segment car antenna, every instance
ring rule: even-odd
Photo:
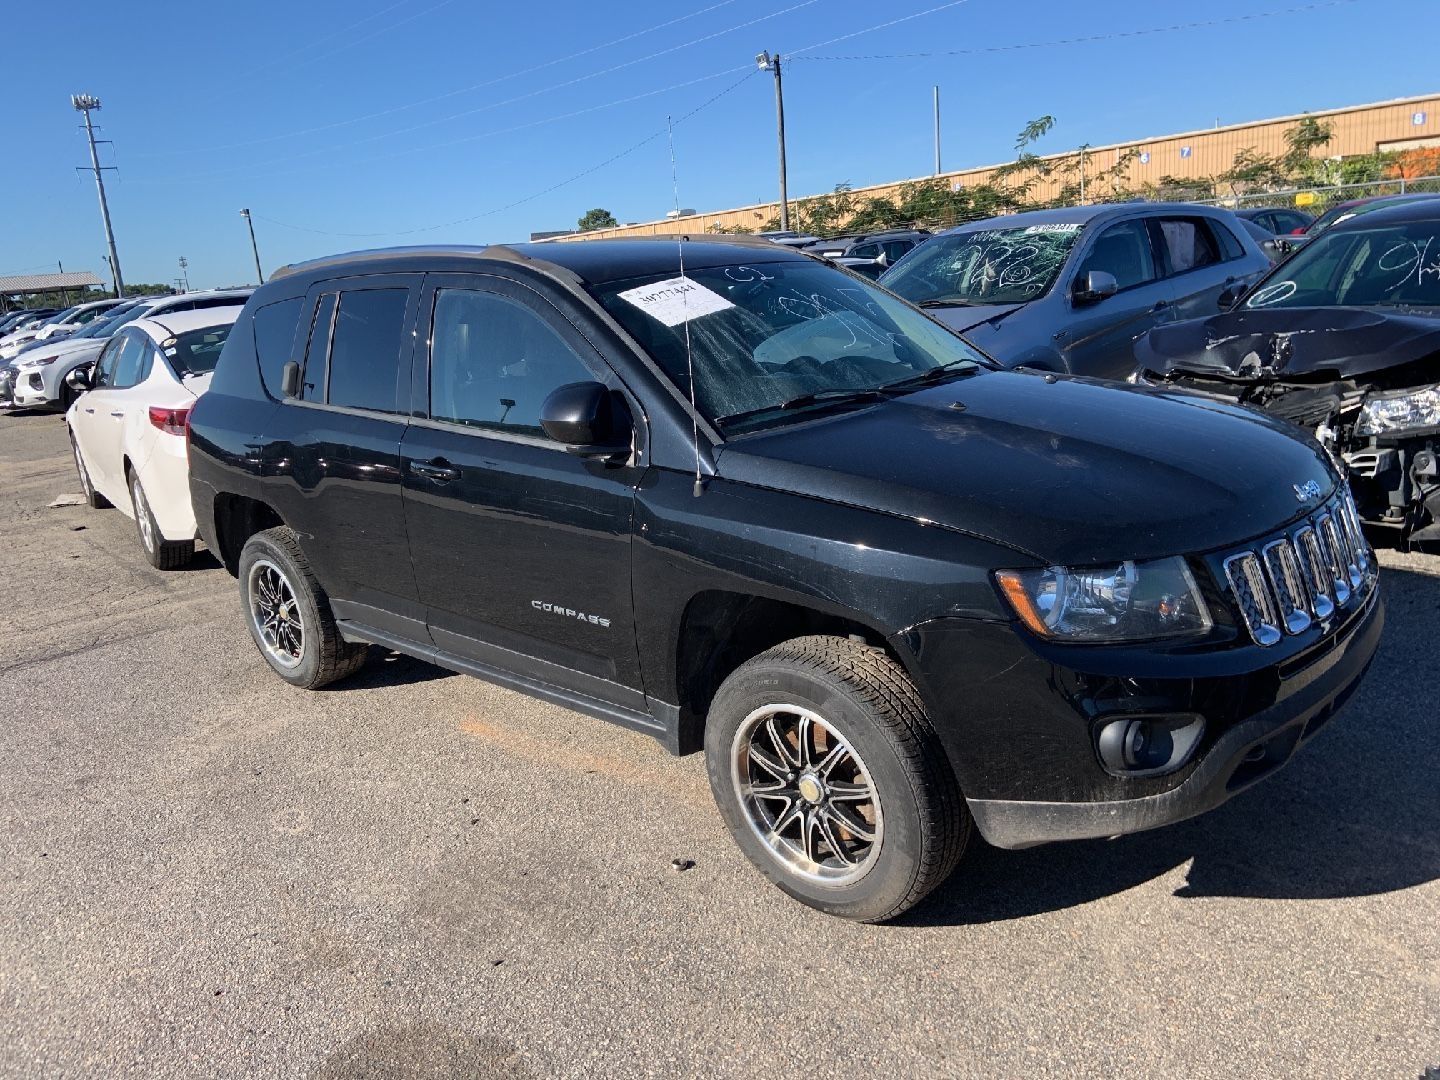
[[[689,395],[691,407],[692,429],[692,447],[694,456],[695,476],[693,491],[694,498],[701,496],[705,488],[705,482],[702,476],[698,429],[698,414],[688,312],[688,295],[683,289],[681,295]],[[667,124],[674,204],[678,218],[680,209],[680,200],[678,192],[678,175],[673,134],[673,119],[667,115]],[[685,282],[684,247],[686,237],[682,232],[677,238],[680,278],[683,286]]]

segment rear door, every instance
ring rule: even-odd
[[[286,400],[267,423],[274,425],[274,437],[266,453],[276,461],[275,497],[282,517],[297,531],[301,544],[339,619],[354,619],[385,631],[424,640],[423,612],[418,601],[405,530],[401,494],[399,449],[408,411],[413,322],[419,295],[420,275],[377,275],[324,281],[310,288],[301,317],[307,328],[298,397]]]
[[[1134,369],[1133,342],[1149,329],[1173,317],[1171,284],[1164,279],[1155,251],[1152,234],[1143,216],[1104,225],[1089,241],[1088,246],[1074,262],[1077,270],[1062,283],[1071,316],[1055,337],[1069,369],[1073,374],[1114,379],[1126,378]],[[1114,296],[1094,303],[1077,303],[1074,298],[1074,287],[1092,270],[1110,273],[1120,288]]]
[[[1152,225],[1163,265],[1174,290],[1175,318],[1180,320],[1212,315],[1219,311],[1218,298],[1226,287],[1245,275],[1237,259],[1229,257],[1232,250],[1242,259],[1245,251],[1233,236],[1227,238],[1217,231],[1225,226],[1200,216],[1161,216],[1153,219]]]
[[[429,354],[417,356],[418,409],[402,445],[406,519],[420,596],[427,607],[431,637],[444,650],[611,703],[642,709],[631,594],[631,528],[637,467],[575,456],[545,436],[539,425],[540,404],[559,385],[596,380],[621,391],[619,378],[566,314],[524,283],[492,275],[431,274],[426,277],[421,323]]]

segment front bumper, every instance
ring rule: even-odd
[[[967,801],[980,831],[987,841],[1000,848],[1022,848],[1053,841],[1106,837],[1146,830],[1187,819],[1216,807],[1284,765],[1334,715],[1358,687],[1378,647],[1384,621],[1383,602],[1377,589],[1371,591],[1366,608],[1330,643],[1324,654],[1288,676],[1300,685],[1278,702],[1234,724],[1206,750],[1185,779],[1170,790],[1129,799],[1074,802],[975,798]]]

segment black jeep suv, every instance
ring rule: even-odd
[[[718,809],[747,856],[784,891],[824,911],[874,921],[900,914],[951,873],[973,832],[1004,848],[1143,830],[1207,810],[1284,763],[1354,691],[1375,650],[1383,619],[1374,566],[1347,489],[1324,450],[1281,421],[1200,395],[1000,369],[954,333],[866,280],[773,244],[673,240],[382,250],[287,267],[251,297],[190,420],[192,501],[203,539],[238,579],[244,612],[259,652],[287,682],[313,688],[355,672],[374,643],[653,734],[674,753],[703,749]]]

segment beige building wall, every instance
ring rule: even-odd
[[[1261,154],[1277,155],[1285,151],[1284,133],[1306,116],[1330,122],[1334,129],[1332,141],[1322,151],[1327,156],[1348,156],[1413,145],[1433,145],[1440,141],[1440,94],[1250,122],[1091,148],[1088,167],[1096,173],[1111,166],[1131,148],[1140,155],[1130,163],[1127,184],[1132,187],[1158,183],[1164,176],[1181,179],[1211,176],[1229,169],[1237,152],[1248,147]],[[668,235],[708,232],[717,227],[757,230],[779,215],[779,201],[566,236],[561,241],[644,235]],[[942,179],[968,187],[985,182],[997,165],[940,174]],[[853,190],[858,201],[895,195],[903,184],[933,178],[926,176]],[[1048,192],[1042,183],[1032,193],[1042,198],[1060,186],[1055,181]],[[1049,158],[1057,161],[1073,156],[1074,151]],[[814,195],[792,198],[792,208],[797,203]]]

